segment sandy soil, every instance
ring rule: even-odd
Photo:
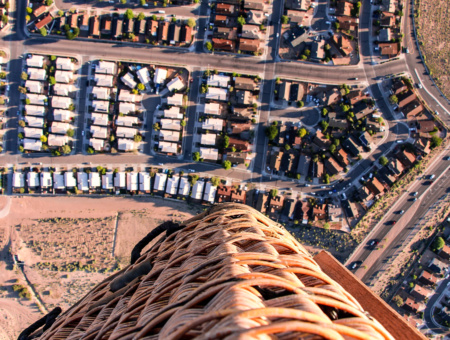
[[[81,298],[98,283],[115,271],[128,264],[131,250],[140,239],[162,222],[168,220],[183,221],[202,211],[201,206],[189,206],[183,202],[175,202],[154,198],[136,198],[112,197],[97,199],[97,198],[69,197],[24,197],[18,198],[0,197],[0,340],[16,339],[19,332],[44,314],[36,303],[40,301],[48,311],[59,305],[64,311]],[[15,283],[27,286],[26,278],[30,281],[37,295],[38,301],[33,297],[30,301],[22,298],[12,288]],[[20,260],[25,262],[24,273],[13,266],[12,254],[17,254]]]

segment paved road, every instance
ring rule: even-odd
[[[450,278],[445,280],[441,281],[439,287],[435,292],[429,299],[426,305],[426,308],[424,312],[424,318],[427,328],[433,331],[433,333],[439,334],[448,333],[449,329],[443,326],[437,327],[432,319],[432,313],[435,305],[437,301],[441,298],[441,294],[447,289],[449,282],[450,284]]]

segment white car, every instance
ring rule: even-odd
[[[326,24],[329,25],[332,23],[330,21],[326,21]]]
[[[86,135],[85,134],[85,131],[82,131],[82,136]]]
[[[278,38],[279,37],[279,33],[277,33],[276,37]]]

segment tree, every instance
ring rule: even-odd
[[[403,299],[398,295],[397,295],[391,300],[398,306],[396,307],[401,307],[404,303]]]
[[[338,30],[340,28],[340,24],[338,22],[334,22],[333,24],[335,29]]]
[[[225,160],[222,165],[225,170],[227,170],[231,169],[232,165],[231,161]]]
[[[196,22],[195,19],[191,18],[190,17],[187,21],[187,26],[191,27],[189,28],[194,28],[196,26]]]
[[[441,138],[437,136],[433,136],[431,139],[431,143],[430,143],[431,148],[439,147],[442,143],[442,138]]]
[[[208,51],[212,51],[213,47],[212,43],[209,41],[208,40],[205,44],[205,46]]]
[[[325,228],[323,229],[329,230],[330,228],[330,224],[327,222],[326,222],[323,227]]]
[[[24,152],[24,148],[21,144],[19,147],[19,150],[22,154]]]
[[[1,79],[5,79],[6,77],[6,73],[4,72],[0,72],[0,77]]]
[[[284,147],[285,150],[288,151],[291,149],[290,145],[289,144],[285,144]]]
[[[281,18],[282,25],[283,24],[288,24],[289,21],[289,17],[285,15],[284,14]]]
[[[139,83],[137,86],[137,89],[140,91],[144,91],[145,89],[145,85],[143,83]]]
[[[68,129],[66,133],[68,137],[73,137],[74,135],[74,130],[72,129]]]
[[[48,78],[48,80],[50,85],[55,85],[56,83],[55,77],[51,76]]]
[[[45,135],[41,135],[43,136],[40,136],[40,140],[42,143],[46,143],[47,141],[47,137]]]
[[[177,21],[176,17],[172,17],[171,21],[174,23],[178,22]]]
[[[22,72],[21,75],[21,79],[26,81],[27,79],[28,81],[28,74],[26,72]]]
[[[45,0],[46,7],[47,6],[51,6],[53,4],[53,0]]]
[[[29,7],[26,8],[26,13],[29,14],[31,14],[33,11],[33,9]]]
[[[325,108],[322,108],[322,115],[325,116],[327,115],[329,111]]]
[[[94,154],[94,149],[92,147],[88,147],[87,151],[89,155],[90,154]]]
[[[122,4],[126,4],[127,2],[127,0],[120,0],[121,5]]]
[[[27,93],[27,89],[26,88],[22,86],[18,86],[18,89],[20,93],[25,94]]]
[[[186,126],[186,121],[184,120],[183,119],[180,123],[181,126],[184,127]]]
[[[47,37],[47,29],[46,31],[45,27],[42,27],[39,31],[41,35],[45,37],[46,35]]]
[[[298,101],[297,102],[297,107],[301,108],[302,107],[304,106],[304,102],[300,100]]]
[[[296,174],[296,179],[299,180],[300,180],[301,176],[301,174]]]
[[[332,154],[333,153],[336,151],[336,145],[332,144],[329,148],[329,150]]]
[[[273,125],[271,125],[265,129],[265,133],[269,140],[269,141],[273,141],[277,136],[278,134],[278,130],[277,126],[272,124]]]
[[[389,97],[389,100],[391,104],[397,104],[398,102],[398,97],[395,95],[393,95]]]
[[[200,161],[200,153],[198,152],[194,152],[193,155],[193,161],[197,161],[196,162]]]
[[[298,131],[298,136],[301,138],[305,137],[307,133],[307,130],[306,129],[302,127],[302,129],[301,127]]]
[[[330,182],[330,178],[329,174],[324,174],[324,182],[327,184],[331,183]]]
[[[19,139],[23,139],[24,137],[23,133],[19,132],[21,133],[18,133],[18,137]]]
[[[30,105],[31,102],[29,98],[26,98],[25,100],[25,104],[28,105]]]
[[[241,26],[245,25],[246,21],[244,17],[243,16],[239,16],[237,20],[238,24]]]
[[[321,127],[322,127],[324,133],[326,131],[329,125],[329,123],[323,120],[320,122]]]
[[[217,188],[218,184],[219,186],[221,181],[219,177],[212,177],[211,180],[212,185]]]
[[[25,127],[25,121],[21,120],[19,120],[18,125],[21,127]]]
[[[134,142],[138,143],[142,141],[142,135],[138,134],[137,133],[134,137]]]
[[[223,140],[223,148],[225,149],[229,147],[229,136],[226,135]]]
[[[124,14],[126,18],[126,19],[130,20],[134,18],[134,14],[132,10],[131,9],[127,9]]]
[[[444,239],[441,237],[436,237],[431,246],[431,250],[435,252],[436,252],[444,247],[445,243]]]
[[[271,189],[270,192],[270,196],[272,197],[276,197],[278,194],[278,190],[276,189]]]
[[[385,166],[388,164],[388,160],[385,156],[381,156],[379,160],[380,165]]]
[[[143,12],[139,13],[139,14],[137,18],[138,21],[141,21],[145,19],[146,17],[144,13]]]
[[[70,154],[71,150],[70,146],[66,144],[62,146],[62,150],[63,154]]]
[[[29,22],[31,19],[30,15],[26,15],[25,18],[26,22]]]

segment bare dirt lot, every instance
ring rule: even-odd
[[[128,264],[131,250],[140,239],[162,222],[168,220],[183,221],[202,211],[202,207],[153,198],[136,198],[114,197],[100,199],[75,197],[24,197],[18,198],[0,197],[0,339],[16,339],[21,330],[42,316],[45,311],[60,306],[64,311],[81,298],[94,286],[115,271]],[[14,264],[12,255],[17,255],[19,260],[25,263],[23,272]]]
[[[450,99],[450,70],[449,66],[450,44],[450,17],[448,11],[449,4],[448,0],[415,0],[416,21],[418,37],[425,60],[426,64],[430,71],[430,75],[434,78],[439,87],[446,97]]]

